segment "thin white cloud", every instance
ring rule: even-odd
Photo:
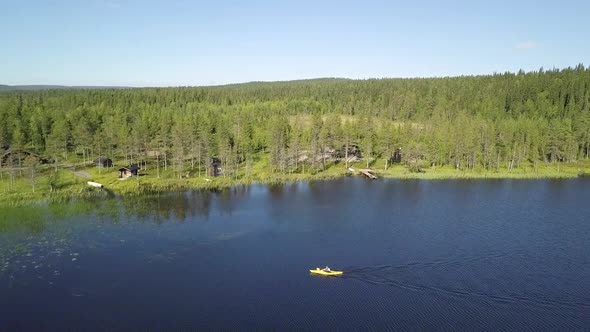
[[[525,41],[516,45],[516,49],[521,50],[529,50],[538,48],[540,46],[537,42],[533,41]]]

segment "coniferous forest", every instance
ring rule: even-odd
[[[197,177],[206,175],[213,160],[219,163],[224,177],[237,178],[247,176],[256,165],[273,174],[319,172],[336,164],[348,167],[350,159],[369,167],[379,161],[398,162],[412,172],[441,167],[459,170],[507,171],[546,164],[564,164],[588,159],[590,151],[590,69],[580,65],[574,68],[460,77],[362,80],[326,79],[200,87],[107,89],[84,89],[0,92],[0,153],[3,170],[25,168],[44,160],[50,170],[73,164],[90,164],[100,157],[111,158],[115,165],[139,164],[159,177],[167,171],[170,178]],[[391,159],[396,151],[401,151],[401,160]]]

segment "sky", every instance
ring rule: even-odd
[[[429,77],[490,74],[497,72],[573,67],[580,63],[590,66],[590,1],[467,1],[374,1],[370,0],[342,1],[303,0],[281,1],[170,0],[166,1],[134,0],[0,0],[0,84],[42,84],[108,86],[177,86],[214,85],[255,81],[270,81],[333,77],[362,79],[392,77]]]

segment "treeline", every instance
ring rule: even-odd
[[[590,69],[580,65],[573,68],[450,78],[351,80],[325,79],[268,83],[252,83],[213,87],[196,87],[84,90],[58,90],[0,93],[0,145],[4,152],[23,149],[51,159],[58,165],[73,160],[92,160],[99,156],[107,156],[119,164],[150,161],[157,167],[172,167],[178,176],[191,172],[202,173],[214,158],[222,163],[226,175],[248,174],[254,162],[267,157],[274,172],[302,172],[322,169],[332,160],[325,155],[345,157],[354,151],[369,164],[378,158],[388,159],[398,147],[403,149],[403,162],[413,169],[428,166],[449,165],[461,169],[478,168],[493,169],[518,167],[524,163],[569,162],[588,158],[590,151]],[[14,158],[4,158],[2,167],[16,167]]]

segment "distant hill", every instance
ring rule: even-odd
[[[251,87],[257,88],[261,87],[278,86],[293,86],[311,84],[316,83],[320,84],[330,82],[337,82],[352,81],[351,79],[343,78],[321,78],[305,79],[285,81],[255,81],[239,83],[233,83],[217,85],[203,86],[173,86],[151,87],[147,86],[142,88],[177,88],[181,87],[190,88],[218,88],[222,89],[228,87],[232,88]],[[141,87],[112,86],[76,86],[54,85],[6,85],[0,84],[0,91],[29,91],[50,90],[95,89],[130,89],[139,88]]]
[[[238,83],[233,83],[208,86],[211,87],[225,87],[248,86],[267,86],[290,85],[307,84],[314,83],[337,82],[353,81],[353,79],[332,77],[327,77],[325,78],[318,78],[304,79],[281,81],[254,81]],[[206,86],[194,86],[197,87],[208,87]]]
[[[127,88],[129,87],[113,86],[74,86],[52,85],[4,85],[0,84],[0,91],[27,91],[50,90],[55,90],[78,89],[120,89]]]

